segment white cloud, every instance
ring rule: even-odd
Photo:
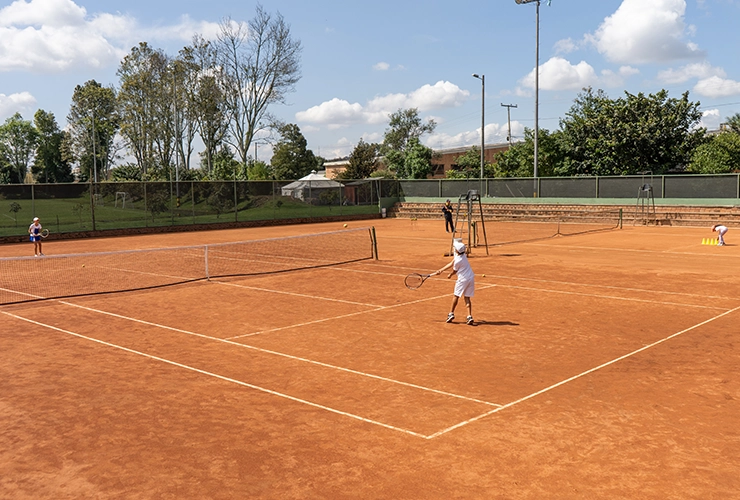
[[[610,70],[601,70],[600,84],[605,87],[623,87],[627,78],[640,73],[638,69],[627,66],[621,66],[617,72]]]
[[[560,40],[555,43],[554,49],[556,54],[565,54],[570,53],[575,51],[579,48],[577,44],[571,38]]]
[[[703,127],[709,130],[718,130],[721,122],[721,117],[719,109],[713,109],[711,110],[707,110],[702,113],[702,117],[697,127]]]
[[[575,65],[560,57],[554,57],[540,66],[539,87],[542,90],[579,90],[584,87],[596,84],[599,81],[595,71],[587,62],[583,61]],[[534,69],[518,83],[524,87],[534,88]]]
[[[470,131],[466,131],[453,135],[435,132],[427,138],[424,142],[427,146],[436,149],[442,149],[463,146],[479,146],[481,141],[480,136],[480,128]],[[487,144],[507,142],[508,130],[508,124],[488,123],[485,127],[485,143]],[[524,126],[517,121],[512,121],[511,126],[512,136],[523,136],[524,132]]]
[[[389,63],[383,62],[379,62],[373,66],[373,69],[377,71],[387,71],[390,67]]]
[[[694,87],[693,91],[700,95],[712,98],[719,98],[740,95],[740,82],[721,78],[717,76],[713,76],[708,78],[700,80]]]
[[[408,94],[390,94],[372,99],[364,106],[358,103],[350,103],[346,100],[335,98],[303,111],[296,113],[296,120],[300,122],[324,124],[333,129],[359,123],[370,124],[378,124],[386,122],[389,115],[400,109],[418,108],[420,112],[459,106],[471,96],[469,91],[460,89],[457,85],[444,81],[440,81],[433,85],[425,85]]]
[[[707,61],[686,65],[678,69],[671,69],[659,72],[657,77],[660,82],[671,85],[682,83],[694,78],[705,79],[713,76],[722,77],[726,76],[725,71],[721,68],[711,66]]]
[[[86,9],[69,0],[17,0],[8,6],[0,9],[0,71],[27,71],[35,73],[53,73],[88,67],[98,68],[116,65],[139,40],[177,40],[190,41],[194,33],[199,33],[208,38],[215,36],[219,26],[213,23],[196,22],[184,15],[177,24],[149,29],[142,28],[136,20],[126,15],[105,13],[89,15]]]
[[[694,43],[685,41],[685,37],[694,31],[693,26],[686,26],[684,19],[686,8],[685,0],[624,0],[616,12],[608,17],[604,21],[594,34],[586,35],[585,40],[590,43],[611,62],[634,64],[661,63],[704,56]]]
[[[21,112],[22,114],[26,111],[30,112],[35,109],[37,102],[36,98],[27,92],[23,92],[9,95],[0,94],[0,120],[4,120],[17,112]],[[29,120],[33,118],[25,115],[24,119]]]

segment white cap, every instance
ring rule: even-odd
[[[33,220],[34,222],[39,221],[39,218],[38,217],[34,217]]]
[[[465,253],[466,247],[464,243],[460,240],[456,240],[453,244],[453,246],[458,253],[461,254]]]

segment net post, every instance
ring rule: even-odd
[[[372,245],[372,249],[373,259],[375,260],[379,260],[378,257],[377,240],[374,226],[371,226],[370,230],[370,234]]]
[[[621,229],[622,229],[623,225],[623,209],[621,208],[619,209],[619,213],[618,228]]]
[[[209,246],[205,244],[204,249],[205,270],[205,277],[207,281],[210,281],[209,269],[209,265],[208,252]]]

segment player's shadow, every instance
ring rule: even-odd
[[[475,326],[489,325],[492,326],[519,326],[519,323],[516,323],[508,321],[492,321],[480,320],[476,320],[475,322]]]

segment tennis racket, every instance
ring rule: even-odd
[[[418,289],[431,275],[429,274],[424,275],[416,273],[413,273],[406,276],[405,280],[405,286],[412,290]]]
[[[49,230],[47,229],[42,229],[40,236],[43,238],[47,238],[49,235]]]

